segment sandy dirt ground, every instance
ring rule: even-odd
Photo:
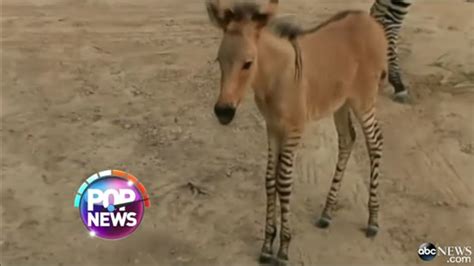
[[[265,210],[264,177],[266,146],[264,124],[254,105],[250,92],[230,127],[219,126],[211,110],[217,95],[218,67],[214,60],[221,33],[209,24],[202,0],[4,0],[2,4],[1,149],[1,265],[255,265],[262,242]],[[362,135],[359,129],[357,144],[346,173],[334,222],[327,231],[314,226],[324,203],[336,159],[336,138],[332,118],[325,119],[309,128],[297,157],[296,179],[292,201],[294,239],[290,249],[292,265],[415,265],[424,263],[417,256],[417,248],[423,241],[451,245],[474,245],[474,20],[474,4],[461,0],[420,0],[415,3],[402,31],[400,55],[405,78],[410,87],[413,103],[403,105],[392,102],[388,85],[380,95],[379,112],[385,135],[384,176],[380,180],[381,210],[381,231],[375,240],[366,239],[363,231],[368,217],[367,208],[368,160]],[[150,192],[153,206],[147,210],[141,226],[132,236],[120,241],[106,241],[89,237],[72,202],[78,187],[90,173],[106,169],[123,169],[136,175]],[[282,0],[281,12],[308,26],[321,21],[335,12],[349,7],[368,10],[372,1]],[[446,265],[445,261],[438,258],[425,265]]]

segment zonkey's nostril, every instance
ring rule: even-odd
[[[224,106],[220,106],[216,105],[214,108],[215,115],[216,115],[218,119],[221,124],[226,125],[230,123],[233,119],[235,114],[235,108],[232,107],[228,105]]]
[[[223,106],[215,105],[214,110],[215,114],[218,116],[228,117],[229,116],[233,116],[235,112],[235,109],[232,107],[228,105]]]

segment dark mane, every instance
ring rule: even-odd
[[[293,22],[287,21],[280,19],[275,19],[271,21],[271,22],[268,26],[269,29],[278,36],[284,38],[290,39],[290,40],[295,38],[300,35],[301,35],[305,32],[304,28],[297,24]]]
[[[332,23],[340,20],[346,17],[351,14],[360,14],[365,12],[357,10],[347,10],[338,13],[330,18],[314,27],[309,29],[305,29],[302,27],[292,22],[275,20],[270,27],[274,33],[283,38],[294,39],[302,35],[315,32],[324,27]]]
[[[283,38],[293,39],[301,35],[302,35],[314,32],[324,27],[333,22],[335,22],[345,18],[346,17],[351,14],[358,14],[363,13],[363,11],[357,10],[347,10],[338,13],[331,17],[325,21],[312,28],[306,29],[292,22],[284,21],[280,19],[275,19],[270,22],[269,26],[274,33],[279,36]],[[246,19],[250,20],[254,20],[265,19],[267,15],[261,12],[258,4],[254,3],[244,2],[239,3],[235,3],[232,8],[227,10],[225,14],[225,18],[229,21],[241,21]]]
[[[348,10],[340,12],[314,27],[309,29],[306,29],[292,22],[284,21],[280,19],[274,19],[268,24],[268,28],[278,36],[287,39],[292,45],[295,52],[295,80],[300,80],[302,73],[302,62],[301,51],[297,41],[297,37],[307,34],[315,32],[324,27],[334,22],[341,20],[351,14],[358,14],[363,13],[363,11],[353,10]],[[255,3],[247,3],[235,3],[231,9],[226,11],[225,18],[228,22],[233,21],[251,20],[256,21],[265,21],[268,19],[268,15],[261,12],[259,6]]]
[[[252,19],[255,15],[260,14],[259,6],[255,3],[247,3],[243,2],[245,3],[236,3],[231,10],[232,14],[230,18],[231,20],[236,21],[240,21],[244,19]]]
[[[288,39],[292,45],[295,52],[295,79],[297,80],[301,78],[302,72],[302,62],[301,51],[297,41],[297,37],[307,34],[315,32],[333,22],[338,21],[346,17],[351,14],[358,14],[363,13],[363,11],[353,10],[348,10],[336,14],[325,21],[314,27],[309,29],[305,29],[302,27],[292,22],[285,21],[276,19],[268,26],[274,33],[282,38]]]
[[[232,8],[225,11],[224,18],[227,22],[235,21],[238,22],[243,20],[264,21],[268,20],[268,14],[262,13],[260,10],[260,6],[255,3],[242,2],[244,3],[235,3]]]

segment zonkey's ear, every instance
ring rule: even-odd
[[[209,18],[212,24],[224,30],[227,26],[229,24],[232,13],[229,9],[223,10],[220,5],[219,0],[209,0],[207,1],[206,2],[206,7]]]
[[[270,17],[274,16],[277,12],[279,1],[280,0],[269,0],[269,2],[266,7],[266,9],[264,13],[266,14]]]

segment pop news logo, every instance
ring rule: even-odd
[[[137,229],[143,219],[145,207],[149,207],[150,203],[147,191],[137,178],[130,174],[119,170],[106,170],[92,175],[80,186],[74,200],[74,206],[79,209],[81,219],[88,230],[90,235],[105,239],[119,239],[127,237]]]
[[[441,256],[445,258],[447,263],[454,263],[458,264],[467,263],[471,263],[472,250],[471,246],[439,246],[437,247],[433,244],[428,242],[420,245],[417,252],[420,258],[424,261],[429,261],[433,260],[437,256]]]

